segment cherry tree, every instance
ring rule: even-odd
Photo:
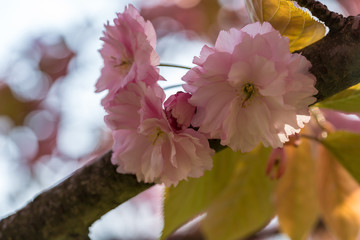
[[[167,187],[163,205],[164,225],[161,239],[166,239],[176,230],[197,216],[203,215],[199,228],[205,239],[242,239],[258,233],[276,216],[280,230],[292,239],[305,239],[314,231],[319,223],[323,224],[333,236],[339,239],[357,239],[360,227],[359,194],[360,170],[358,160],[360,153],[357,143],[360,139],[359,123],[338,112],[358,113],[360,109],[358,101],[360,76],[359,63],[360,18],[356,16],[345,17],[329,10],[320,2],[312,0],[245,0],[246,8],[252,23],[220,31],[213,45],[205,45],[193,59],[194,68],[162,63],[156,51],[157,36],[155,23],[145,19],[134,6],[130,5],[111,22],[106,24],[100,54],[105,62],[96,86],[96,92],[108,91],[101,103],[107,113],[104,120],[111,132],[113,140],[112,150],[98,157],[56,186],[40,194],[26,207],[0,221],[0,239],[88,239],[88,228],[104,214],[155,184],[163,184]],[[184,77],[183,92],[179,92],[166,99],[164,91],[159,85],[159,81],[167,81],[161,74],[160,67],[178,67],[188,69]],[[345,1],[343,6],[348,9],[351,1]]]

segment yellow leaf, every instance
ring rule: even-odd
[[[339,239],[350,240],[354,240],[358,238],[360,227],[360,189],[358,184],[350,174],[340,165],[335,157],[322,146],[319,146],[319,166],[318,183],[320,206],[322,215],[327,226],[332,233]]]
[[[203,221],[201,226],[208,240],[225,240],[240,239],[255,231],[259,230],[267,224],[274,215],[274,210],[272,198],[272,194],[275,184],[269,177],[265,175],[268,158],[270,150],[260,146],[252,151],[241,156],[240,163],[235,170],[233,177],[224,190],[207,209],[207,216]]]
[[[289,47],[291,52],[301,49],[321,39],[326,34],[326,29],[324,25],[311,17],[308,13],[301,9],[296,7],[292,1],[286,0],[245,0],[246,6],[252,21],[258,21],[262,22],[266,21],[271,23],[273,27],[279,31],[284,36],[289,37]]]
[[[315,162],[311,154],[311,147],[309,141],[303,138],[301,143],[298,147],[290,146],[285,146],[286,157],[287,161],[285,173],[281,178],[278,183],[276,191],[276,210],[278,217],[281,230],[289,236],[293,240],[298,240],[305,239],[312,229],[318,217],[318,213],[317,194],[315,184],[316,180],[315,167]]]

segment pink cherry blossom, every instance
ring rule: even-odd
[[[175,131],[179,130],[183,130],[189,127],[192,119],[195,112],[195,107],[188,102],[191,96],[189,93],[179,92],[178,91],[175,95],[171,95],[164,104],[165,108],[165,112],[169,122]]]
[[[233,150],[250,151],[261,142],[266,146],[270,146],[274,148],[280,147],[287,141],[289,136],[298,132],[310,118],[308,108],[316,99],[312,96],[318,92],[314,87],[315,77],[308,71],[312,64],[299,54],[290,54],[288,47],[288,39],[282,36],[268,23],[252,23],[239,30],[231,28],[229,32],[221,31],[214,47],[204,46],[199,57],[194,58],[194,63],[198,65],[189,71],[182,79],[187,83],[183,88],[192,94],[189,102],[198,108],[192,122],[192,126],[199,127],[199,131],[208,134],[212,138],[221,138],[221,144],[230,146]]]
[[[145,81],[149,84],[155,83],[159,78],[158,70],[156,67],[159,63],[159,57],[155,51],[156,43],[156,35],[152,23],[144,20],[133,6],[129,5],[123,13],[118,13],[114,21],[114,25],[107,24],[105,27],[104,37],[100,39],[104,41],[103,47],[100,51],[101,55],[104,60],[104,66],[101,71],[101,75],[96,85],[97,92],[109,89],[109,95],[108,99],[120,88],[132,81]]]
[[[135,173],[139,181],[163,183],[168,186],[173,184],[176,185],[179,181],[188,177],[199,177],[203,175],[204,170],[208,170],[212,168],[212,155],[214,152],[209,146],[207,138],[202,134],[192,129],[184,129],[180,131],[174,131],[167,119],[165,112],[162,108],[162,104],[165,97],[163,90],[156,84],[148,85],[142,82],[137,82],[128,84],[118,91],[110,101],[106,108],[108,114],[105,118],[105,122],[113,131],[113,136],[114,140],[112,162],[118,166],[117,170],[121,173]]]

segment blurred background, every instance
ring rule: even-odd
[[[57,183],[90,160],[111,149],[112,140],[103,122],[104,111],[100,105],[101,99],[106,93],[95,94],[95,84],[103,64],[98,51],[102,45],[100,38],[106,22],[112,22],[116,12],[122,12],[127,4],[131,3],[140,10],[145,19],[151,20],[155,27],[158,38],[157,50],[163,63],[167,63],[192,66],[192,56],[198,56],[202,45],[214,43],[220,29],[239,28],[249,22],[243,0],[156,0],[149,1],[82,0],[3,0],[0,9],[0,27],[2,34],[0,41],[0,219],[7,216],[23,206],[39,193]],[[156,186],[124,204],[106,215],[91,228],[91,239],[157,239],[162,229],[161,207],[162,187]],[[169,96],[182,88],[174,86],[181,84],[181,78],[185,73],[183,69],[161,68],[161,73],[167,81],[161,83]],[[356,0],[323,1],[332,10],[348,15],[357,15],[360,11],[360,2]],[[286,238],[278,235],[277,239]]]

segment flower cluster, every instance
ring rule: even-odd
[[[204,171],[212,168],[212,156],[214,152],[209,146],[207,138],[202,134],[189,127],[196,108],[188,103],[189,95],[185,93],[178,93],[170,97],[165,103],[165,109],[162,108],[165,98],[165,94],[162,88],[156,82],[162,79],[156,66],[160,63],[155,51],[156,37],[151,22],[146,22],[131,4],[123,13],[118,15],[114,22],[115,26],[106,25],[105,37],[103,39],[104,45],[100,52],[104,60],[104,66],[97,84],[97,91],[110,90],[102,103],[108,114],[105,118],[106,125],[112,129],[114,141],[112,163],[118,165],[118,173],[135,173],[139,181],[163,183],[168,186],[175,185],[181,180],[190,177],[199,177],[203,175]]]
[[[104,60],[104,66],[97,84],[97,91],[109,90],[102,103],[108,114],[105,118],[106,125],[112,129],[114,140],[112,162],[117,165],[119,173],[133,173],[137,175],[138,180],[176,185],[179,181],[188,177],[201,177],[205,170],[211,169],[213,150],[209,147],[208,138],[221,139],[221,144],[245,152],[250,151],[260,143],[275,148],[282,147],[292,134],[298,133],[309,119],[308,106],[316,100],[313,96],[317,91],[314,87],[315,79],[308,71],[311,65],[302,55],[289,53],[288,40],[280,35],[269,23],[257,23],[251,24],[240,30],[232,29],[228,32],[221,31],[214,47],[204,46],[199,57],[194,57],[194,62],[197,66],[191,69],[182,79],[187,83],[183,86],[187,93],[179,92],[165,100],[165,92],[156,82],[163,79],[158,71],[159,57],[155,51],[156,37],[152,24],[145,21],[131,4],[122,14],[118,14],[113,25],[106,24],[103,40],[104,44],[100,52]]]

